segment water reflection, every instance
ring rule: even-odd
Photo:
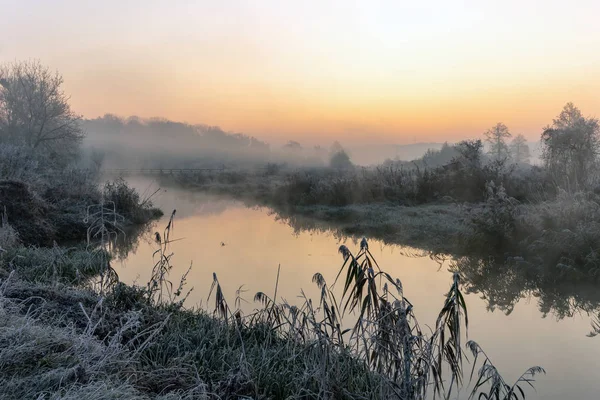
[[[595,362],[600,356],[600,342],[585,335],[590,332],[590,319],[586,313],[598,309],[600,296],[594,286],[569,283],[541,273],[538,267],[523,264],[519,260],[488,257],[454,257],[394,245],[376,240],[369,240],[370,249],[383,269],[402,280],[406,296],[415,307],[415,312],[422,324],[434,324],[451,280],[449,270],[461,272],[467,293],[466,300],[469,311],[469,337],[481,344],[508,380],[516,379],[523,370],[532,365],[542,365],[549,375],[536,385],[539,399],[594,398],[600,375]],[[237,202],[203,194],[170,189],[156,197],[155,202],[167,215],[152,229],[162,232],[171,209],[178,209],[172,238],[179,240],[172,243],[171,250],[174,254],[171,280],[176,284],[193,261],[193,267],[186,281],[195,288],[188,299],[188,305],[204,304],[211,309],[206,303],[214,271],[217,275],[229,304],[234,304],[237,295],[242,295],[241,307],[250,311],[257,306],[252,302],[255,292],[262,291],[273,296],[278,266],[282,265],[277,297],[294,304],[302,302],[298,298],[302,289],[310,299],[319,299],[319,290],[312,282],[313,273],[319,272],[332,284],[341,265],[338,247],[343,243],[353,250],[357,249],[359,239],[341,234],[333,226],[305,218],[287,215],[259,208],[248,208]],[[150,232],[135,246],[129,246],[128,255],[117,269],[121,280],[145,285],[151,272],[156,245],[151,237]],[[237,292],[241,286],[246,293]],[[543,318],[549,314],[555,318]]]
[[[488,310],[498,309],[508,315],[513,311],[516,304],[523,299],[535,299],[539,310],[544,317],[551,314],[558,319],[572,317],[578,313],[593,313],[599,309],[600,301],[600,292],[596,284],[577,283],[557,279],[549,273],[534,267],[518,258],[499,259],[495,257],[482,258],[475,256],[458,258],[450,263],[450,270],[461,273],[467,293],[473,293],[480,294],[487,304]]]
[[[515,305],[524,299],[535,299],[539,310],[544,317],[551,314],[558,319],[573,316],[578,313],[597,313],[600,309],[600,290],[597,284],[582,282],[564,275],[556,276],[555,271],[533,263],[529,263],[518,257],[476,255],[452,257],[452,255],[390,244],[395,247],[399,253],[407,257],[427,257],[436,262],[441,268],[460,273],[467,293],[478,294],[486,301],[488,311],[500,310],[508,316],[514,309]],[[297,215],[269,210],[269,214],[277,220],[288,224],[296,234],[305,231],[330,234],[340,241],[351,240],[356,244],[357,238],[346,235],[336,229],[335,225]]]
[[[113,259],[121,262],[127,259],[131,254],[135,254],[141,243],[149,244],[151,236],[157,226],[157,221],[151,221],[146,224],[128,227],[126,230],[119,234],[112,240],[108,249]]]

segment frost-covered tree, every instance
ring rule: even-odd
[[[546,167],[554,178],[556,183],[567,189],[579,189],[588,182],[592,168],[596,162],[600,147],[600,126],[597,118],[584,118],[581,111],[571,103],[567,103],[561,112],[551,125],[546,127],[541,135],[542,147],[542,157]]]
[[[509,148],[506,142],[507,139],[511,137],[511,134],[508,129],[507,126],[502,123],[498,123],[493,127],[487,130],[484,134],[486,142],[489,143],[489,155],[496,160],[500,160],[507,159],[510,155]]]
[[[36,61],[27,61],[8,64],[0,66],[0,140],[13,144],[27,147],[37,153],[42,153],[54,157],[63,158],[76,152],[83,137],[83,132],[80,125],[81,117],[73,112],[69,104],[69,98],[63,91],[63,77],[57,72],[53,72],[47,67]]]
[[[510,145],[510,153],[513,161],[518,164],[525,163],[529,163],[531,157],[530,150],[525,137],[521,134],[514,137]]]

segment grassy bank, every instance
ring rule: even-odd
[[[345,236],[366,236],[378,239],[387,243],[404,245],[422,249],[436,253],[443,253],[450,254],[457,249],[455,240],[460,236],[470,235],[471,230],[464,208],[474,209],[478,208],[454,204],[425,205],[416,207],[394,206],[387,204],[369,204],[364,206],[354,205],[341,207],[323,206],[306,206],[282,209],[276,209],[277,217],[283,220],[295,229],[300,230],[331,230]]]
[[[289,186],[288,172],[282,171],[275,173],[230,171],[223,173],[206,173],[194,175],[166,176],[160,179],[160,184],[166,187],[175,185],[190,190],[199,190],[238,199],[249,206],[265,206],[271,208],[279,218],[284,220],[296,229],[310,229],[333,230],[347,236],[366,236],[379,239],[389,243],[400,244],[422,248],[437,253],[451,253],[456,251],[456,237],[471,235],[472,228],[469,224],[469,213],[481,206],[474,204],[453,202],[450,198],[428,204],[410,205],[380,200],[365,202],[350,202],[344,205],[336,205],[337,202],[313,200],[288,200],[313,196],[308,194],[292,193]]]
[[[12,239],[24,245],[50,247],[57,243],[61,244],[80,241],[85,238],[90,227],[94,222],[93,215],[101,207],[112,208],[120,229],[144,224],[162,215],[161,211],[153,206],[150,199],[142,199],[137,192],[120,179],[104,184],[100,182],[98,171],[80,168],[75,164],[66,165],[57,164],[43,155],[35,154],[20,147],[0,145],[0,212],[2,219],[0,226],[0,239],[8,241],[10,231]],[[0,241],[0,248],[6,245]]]

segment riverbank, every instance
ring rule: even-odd
[[[338,207],[326,206],[304,206],[275,209],[277,216],[292,226],[296,229],[311,229],[336,230],[343,235],[359,237],[366,236],[378,239],[386,243],[418,248],[434,253],[452,254],[456,252],[457,241],[459,237],[465,237],[471,234],[472,230],[469,224],[468,213],[473,212],[478,208],[474,206],[451,204],[441,204],[410,207],[385,204],[369,204]]]
[[[328,201],[289,201],[290,198],[298,196],[290,192],[285,174],[268,175],[250,172],[226,172],[217,174],[166,176],[158,179],[159,184],[167,188],[172,187],[183,188],[232,198],[242,202],[249,207],[268,207],[281,219],[298,229],[336,230],[344,235],[361,237],[366,236],[378,239],[388,243],[415,247],[436,253],[452,254],[457,252],[458,238],[473,235],[473,228],[470,224],[469,215],[480,210],[481,206],[476,204],[458,203],[449,200],[428,204],[410,206],[384,201],[377,201],[366,203],[350,203],[343,205],[336,205]]]
[[[388,243],[415,247],[437,254],[446,254],[454,257],[473,256],[483,258],[493,257],[496,265],[518,262],[521,269],[528,269],[529,275],[540,281],[597,282],[600,278],[600,235],[600,195],[593,192],[566,192],[559,189],[556,195],[530,195],[532,199],[520,201],[510,196],[504,187],[488,182],[478,202],[458,201],[448,196],[425,204],[413,204],[405,200],[393,202],[384,184],[379,193],[388,193],[387,197],[378,195],[365,198],[371,191],[357,184],[350,184],[354,180],[368,182],[364,177],[356,178],[353,173],[342,172],[338,180],[334,172],[272,173],[231,171],[224,174],[185,175],[166,177],[161,183],[235,198],[249,206],[262,206],[270,208],[281,219],[298,229],[334,230],[343,235],[358,237],[369,236]],[[341,204],[336,199],[347,196],[347,204]]]
[[[144,289],[118,284],[102,294],[81,286],[50,280],[28,281],[17,272],[0,282],[0,341],[3,349],[0,353],[0,383],[3,388],[2,399],[39,398],[48,394],[54,399],[145,399],[238,398],[243,395],[252,398],[324,398],[379,398],[379,393],[392,398],[393,393],[385,381],[348,352],[284,339],[266,324],[247,326],[228,323],[203,311],[188,311],[172,304],[154,305],[146,296]],[[325,369],[318,367],[325,359],[330,367]]]

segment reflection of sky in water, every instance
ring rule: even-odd
[[[321,272],[328,283],[332,284],[341,266],[341,257],[337,251],[342,242],[354,252],[358,250],[358,240],[338,237],[331,232],[295,230],[283,221],[278,221],[265,210],[247,208],[237,202],[175,189],[169,189],[155,198],[155,204],[163,209],[166,215],[155,227],[161,232],[173,208],[177,209],[172,239],[182,239],[172,243],[173,263],[172,281],[176,284],[192,261],[193,265],[187,280],[189,287],[194,287],[187,304],[206,304],[213,271],[217,274],[229,304],[233,307],[237,289],[243,285],[246,311],[254,308],[253,297],[258,290],[273,295],[278,265],[282,267],[277,294],[289,302],[299,304],[300,289],[316,301],[319,291],[311,280],[315,272]],[[521,299],[509,316],[498,311],[488,312],[486,300],[476,293],[465,296],[469,313],[469,338],[478,341],[507,380],[515,379],[529,366],[542,365],[549,375],[540,377],[536,387],[538,394],[532,393],[527,399],[597,398],[597,388],[600,374],[595,361],[600,359],[600,338],[586,338],[590,329],[590,317],[579,314],[559,321],[551,314],[544,319],[535,298]],[[403,283],[405,295],[413,304],[421,326],[433,325],[451,281],[447,262],[430,258],[425,252],[385,244],[370,239],[370,249],[381,267]],[[156,245],[151,241],[141,241],[136,251],[121,266],[115,265],[120,277],[125,282],[146,283],[153,265],[152,254]],[[134,185],[144,191],[149,182],[139,181]],[[497,281],[501,285],[501,273]]]

